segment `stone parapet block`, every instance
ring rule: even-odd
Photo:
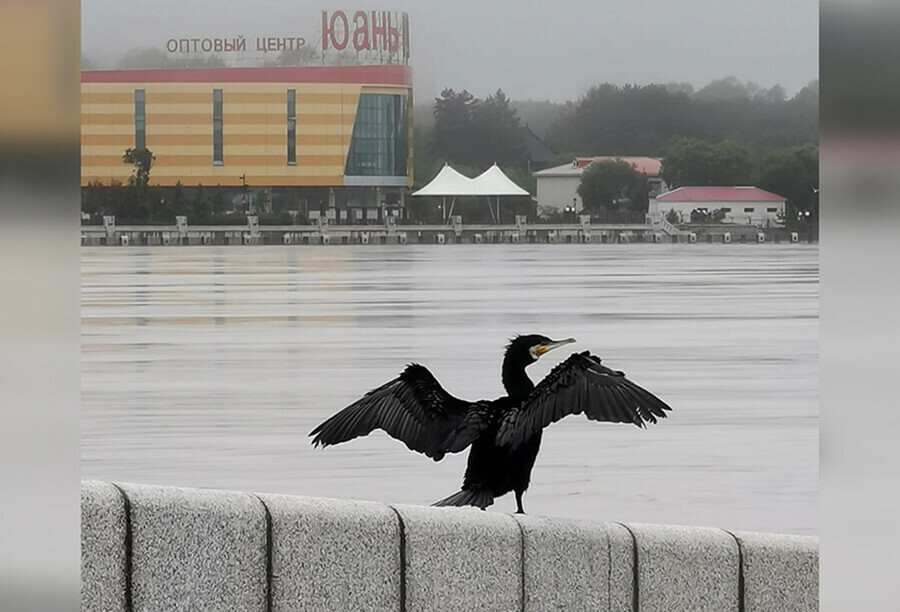
[[[399,519],[397,513],[384,504],[277,495],[259,495],[271,517],[272,575],[272,611],[342,612],[347,610],[396,611],[401,609],[401,547]]]
[[[125,500],[120,491],[112,484],[95,481],[86,481],[81,484],[81,611],[86,612],[126,612],[126,566],[127,560],[126,541],[128,524],[126,515]]]
[[[814,612],[818,610],[819,571],[818,560],[818,541],[816,537],[744,532],[733,532],[740,545],[741,553],[745,612],[760,612],[774,610],[790,610],[794,612]]]
[[[522,564],[522,532],[517,523],[508,515],[467,508],[437,508],[396,505],[404,529],[406,602],[406,612],[432,612],[470,610],[506,612],[522,609],[523,593]]]

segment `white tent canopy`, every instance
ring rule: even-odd
[[[445,164],[435,178],[422,188],[411,194],[413,196],[468,196],[479,195],[472,179],[465,176],[452,168],[449,164]]]
[[[499,222],[500,205],[499,196],[530,196],[529,192],[523,189],[506,176],[495,162],[490,168],[474,179],[466,177],[446,164],[431,182],[410,195],[415,196],[428,196],[453,197],[449,214],[451,214],[457,196],[483,196],[488,198],[488,204],[493,219]],[[490,200],[491,197],[497,197],[497,209],[496,216]]]
[[[487,170],[473,180],[479,191],[478,195],[491,196],[530,196],[529,192],[523,189],[510,179],[505,174],[496,163]]]

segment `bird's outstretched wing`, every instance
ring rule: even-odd
[[[489,415],[489,402],[470,402],[454,397],[445,390],[426,367],[411,363],[399,376],[375,389],[321,424],[310,433],[315,446],[328,446],[366,435],[376,429],[381,429],[393,437],[405,443],[410,449],[424,454],[439,461],[446,452],[459,452],[467,446],[487,424]]]
[[[623,372],[613,370],[602,365],[600,359],[586,351],[574,354],[556,366],[551,371],[533,390],[522,404],[505,415],[498,431],[496,440],[499,445],[515,448],[538,431],[570,414],[585,414],[590,420],[631,423],[643,428],[647,422],[654,423],[660,418],[664,418],[671,408],[654,395],[627,379]]]

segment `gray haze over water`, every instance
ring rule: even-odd
[[[411,360],[425,364],[451,393],[469,399],[499,396],[500,361],[507,338],[519,332],[578,338],[571,351],[590,350],[674,407],[671,418],[645,430],[569,417],[547,429],[524,505],[528,513],[590,519],[717,526],[734,529],[813,534],[818,530],[818,247],[803,245],[596,245],[492,245],[313,247],[82,248],[82,477],[111,480],[427,504],[458,490],[465,467],[465,453],[434,462],[381,433],[323,450],[311,448],[307,434],[322,420],[396,374]],[[528,370],[536,382],[569,353],[569,347],[548,354]],[[511,513],[516,506],[512,495],[500,498],[491,510]]]
[[[723,2],[719,0],[679,0],[541,2],[460,0],[453,2],[415,2],[411,0],[380,0],[357,5],[328,0],[311,3],[280,0],[218,0],[214,3],[197,0],[156,0],[142,3],[117,0],[86,0],[82,4],[82,53],[95,67],[110,68],[130,49],[149,46],[163,51],[169,38],[246,37],[250,52],[255,52],[256,37],[304,36],[314,46],[323,10],[405,11],[409,13],[414,88],[419,102],[438,95],[442,88],[467,89],[480,98],[502,88],[511,100],[577,100],[590,86],[606,81],[621,85],[676,82],[688,82],[699,88],[716,79],[731,75],[767,88],[779,83],[791,96],[818,75],[818,2],[814,0],[755,0],[751,2]],[[225,62],[239,65],[243,58],[229,53]]]

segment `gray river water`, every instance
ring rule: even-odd
[[[380,432],[336,447],[313,449],[306,434],[318,423],[415,361],[426,365],[452,394],[468,399],[501,396],[500,362],[507,339],[518,332],[577,338],[578,343],[548,354],[528,370],[536,382],[570,352],[588,349],[673,406],[670,418],[646,430],[570,416],[546,430],[524,507],[531,514],[602,520],[717,526],[732,529],[812,534],[818,531],[818,247],[806,245],[506,245],[267,247],[82,248],[82,477],[107,480],[427,504],[458,490],[465,467],[465,452],[436,463]],[[506,495],[490,510],[513,512],[514,496]]]

